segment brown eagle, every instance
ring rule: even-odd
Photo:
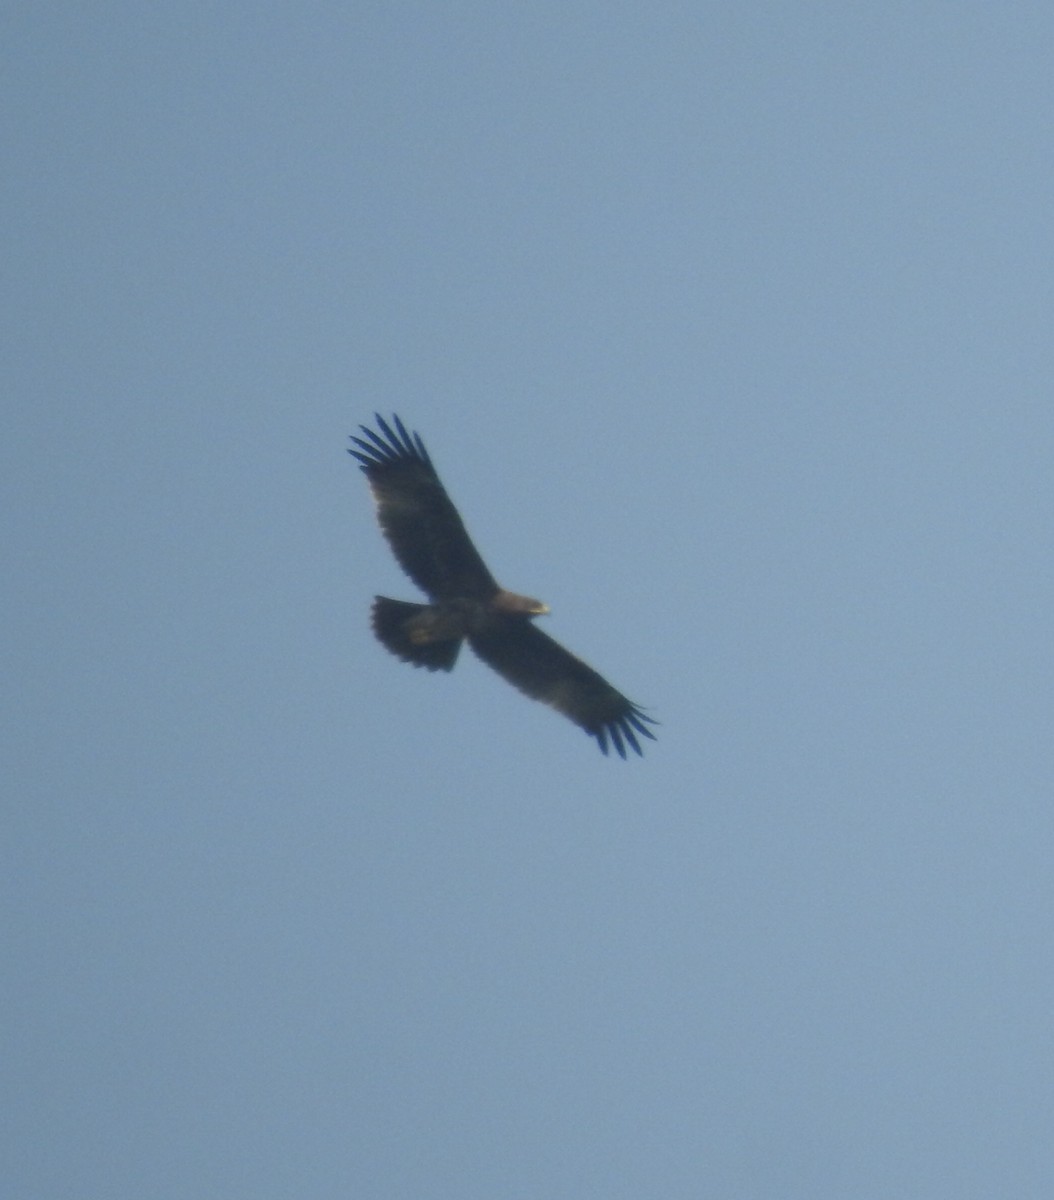
[[[397,415],[393,417],[394,429],[377,413],[376,420],[381,433],[360,425],[365,438],[351,437],[356,447],[348,452],[361,463],[376,502],[379,523],[403,571],[429,596],[429,605],[376,597],[371,611],[374,634],[398,658],[429,670],[452,670],[464,639],[481,659],[528,696],[551,705],[593,736],[606,756],[610,743],[624,760],[628,746],[640,756],[639,735],[655,740],[646,723],[656,723],[597,673],[533,625],[532,618],[550,611],[545,603],[501,589],[482,560],[444,488],[418,433],[409,433]]]

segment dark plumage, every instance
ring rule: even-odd
[[[401,567],[432,601],[428,605],[376,597],[371,614],[374,634],[397,657],[432,671],[453,669],[462,641],[466,639],[477,656],[524,693],[559,710],[595,738],[606,755],[611,744],[623,759],[628,747],[641,755],[638,735],[655,739],[647,725],[655,723],[600,675],[533,625],[532,618],[550,611],[542,602],[501,589],[486,567],[440,481],[419,434],[409,433],[399,418],[393,416],[394,428],[377,414],[378,432],[361,425],[365,438],[351,437],[357,449],[348,449],[366,474],[376,502],[379,523]]]

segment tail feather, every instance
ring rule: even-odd
[[[377,596],[372,607],[372,626],[375,636],[391,653],[415,666],[422,666],[431,671],[453,669],[461,646],[462,637],[433,639],[429,635],[429,619],[437,610],[426,604],[406,602]]]

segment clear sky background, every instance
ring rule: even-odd
[[[1051,739],[1054,455],[1054,8],[1048,3],[540,3],[13,4],[2,19],[4,677],[2,1160],[10,1197],[515,1200],[1011,1198],[1054,1195],[1054,746]],[[544,626],[663,722],[644,759],[623,763],[466,655],[449,678],[410,670],[372,640],[366,618],[373,593],[415,598],[384,545],[345,438],[379,409],[418,429],[497,578],[552,605]]]

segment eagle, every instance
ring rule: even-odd
[[[655,740],[647,725],[657,723],[595,671],[535,626],[532,619],[550,611],[542,601],[507,591],[497,583],[470,538],[460,516],[442,484],[418,432],[410,433],[397,415],[389,422],[375,413],[379,433],[363,424],[348,451],[360,463],[376,503],[378,521],[402,570],[427,596],[430,603],[417,603],[376,596],[372,608],[372,630],[380,642],[399,659],[431,671],[452,671],[465,640],[482,661],[528,696],[551,706],[593,736],[606,756],[611,745],[623,760],[629,748],[641,755],[640,736]]]

